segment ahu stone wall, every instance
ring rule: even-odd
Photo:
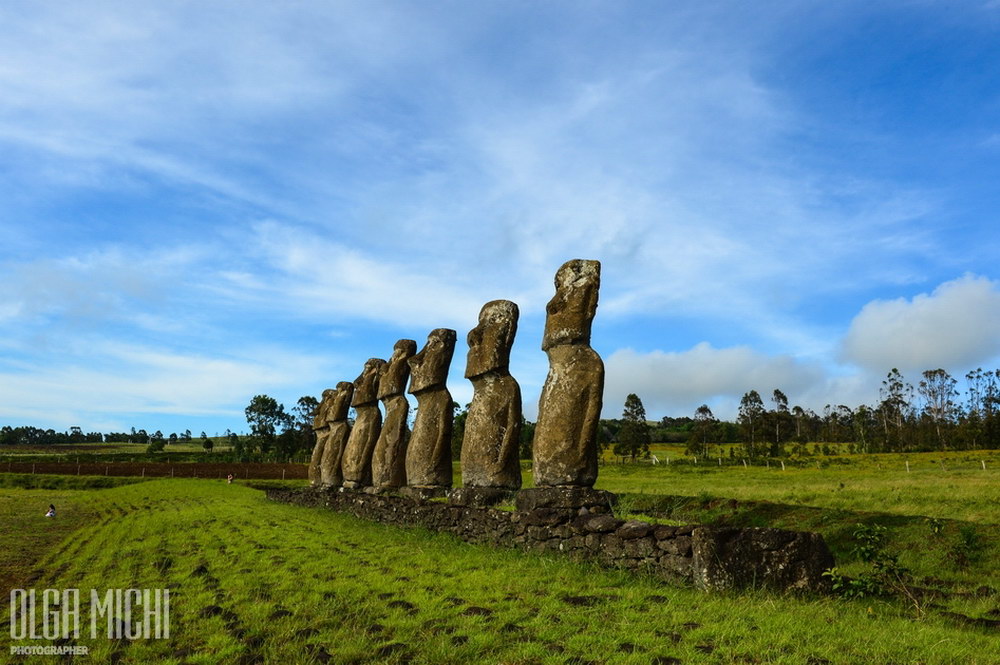
[[[539,552],[557,553],[610,566],[646,572],[672,583],[691,584],[705,590],[764,588],[782,591],[828,592],[828,581],[821,573],[834,565],[832,557],[820,534],[765,528],[728,528],[692,525],[670,526],[620,520],[613,515],[614,496],[607,492],[583,488],[570,491],[560,488],[526,490],[516,494],[514,510],[483,506],[475,497],[455,489],[449,497],[427,499],[415,494],[370,493],[347,490],[306,488],[299,490],[268,490],[267,495],[272,500],[335,510],[368,520],[404,527],[419,527],[450,533],[467,542]]]

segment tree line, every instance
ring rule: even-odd
[[[736,422],[716,419],[707,403],[699,406],[692,417],[665,417],[651,427],[639,396],[628,394],[621,419],[601,419],[598,435],[603,451],[610,447],[617,457],[634,459],[648,456],[651,441],[685,443],[688,455],[710,455],[710,445],[732,443],[728,454],[752,459],[807,454],[807,442],[846,443],[850,452],[868,453],[933,451],[1000,448],[1000,370],[975,369],[965,375],[967,390],[960,394],[956,380],[945,369],[925,370],[916,385],[909,383],[895,367],[883,379],[877,404],[856,406],[826,404],[821,413],[796,405],[790,406],[787,395],[777,387],[769,396],[769,407],[755,389],[743,394]],[[244,410],[251,432],[245,438],[226,430],[226,439],[237,459],[287,461],[308,455],[316,440],[311,426],[320,402],[313,396],[302,396],[290,411],[271,396],[255,395]],[[149,452],[161,451],[168,443],[193,440],[190,430],[165,436],[160,430],[151,434],[134,428],[129,432],[85,433],[77,426],[64,433],[32,427],[0,427],[0,445],[133,442],[147,443]],[[453,454],[459,460],[467,409],[454,402]],[[523,420],[519,453],[522,459],[531,459],[534,423]],[[202,446],[210,451],[215,443],[202,431]]]
[[[937,451],[1000,448],[1000,370],[975,369],[965,375],[967,390],[962,394],[957,387],[957,380],[943,369],[925,370],[916,385],[909,383],[898,369],[893,368],[881,383],[878,403],[851,408],[846,405],[826,405],[820,414],[797,405],[790,406],[787,396],[779,389],[774,389],[767,406],[757,390],[750,390],[742,396],[736,423],[716,420],[707,404],[699,406],[690,422],[687,450],[692,455],[708,454],[711,443],[740,442],[742,456],[752,458],[804,454],[806,442],[845,443],[851,452],[867,453]]]

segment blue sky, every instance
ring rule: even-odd
[[[511,364],[532,419],[547,367],[539,342],[555,269],[568,258],[599,259],[604,279],[592,343],[608,365],[604,416],[619,417],[626,393],[637,392],[651,417],[689,415],[704,401],[729,418],[744,391],[781,389],[802,406],[873,403],[882,377],[894,366],[915,383],[921,370],[943,367],[958,376],[975,367],[1000,367],[1000,1],[795,2],[563,2],[5,3],[0,15],[0,424],[93,430],[245,431],[243,409],[253,395],[266,392],[287,404],[358,375],[367,357],[389,357],[394,340],[408,336],[422,345],[432,327],[452,327],[460,334],[449,386],[458,402],[469,401],[464,338],[485,301],[503,297],[519,303],[522,316]]]

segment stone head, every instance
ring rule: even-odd
[[[327,425],[327,417],[330,410],[337,391],[334,389],[327,389],[323,391],[321,400],[316,410],[316,414],[313,421],[313,429],[319,429]]]
[[[429,388],[445,385],[450,364],[452,358],[457,337],[455,329],[434,329],[429,335],[424,348],[418,353],[410,358],[408,362],[412,375],[408,393],[414,394]]]
[[[349,409],[351,405],[354,391],[354,383],[343,381],[338,383],[332,403],[327,416],[327,420],[331,422],[336,421],[345,421],[348,416]]]
[[[379,381],[377,392],[377,397],[381,400],[390,396],[404,394],[410,374],[410,369],[408,361],[416,352],[416,341],[408,339],[400,339],[394,346],[393,352]]]
[[[542,345],[542,350],[565,344],[589,344],[592,322],[596,312],[600,282],[600,261],[575,259],[564,263],[556,273],[555,280],[556,293],[546,306],[547,317]]]
[[[518,306],[514,302],[507,300],[494,300],[485,304],[481,310],[478,325],[469,332],[467,339],[469,348],[465,373],[465,378],[472,378],[493,371],[507,372],[509,365],[509,355],[516,333],[519,314]]]
[[[387,362],[378,358],[370,358],[365,364],[362,372],[354,382],[354,393],[351,405],[355,407],[366,405],[377,402],[377,393],[378,383]]]

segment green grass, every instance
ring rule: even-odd
[[[138,477],[82,476],[75,476],[44,474],[20,474],[0,473],[0,488],[41,489],[49,490],[94,489],[116,487],[122,485],[141,482],[145,479]]]
[[[901,515],[934,517],[1000,525],[1000,451],[976,451],[964,453],[927,453],[903,455],[872,455],[816,458],[803,467],[787,465],[784,471],[774,462],[768,469],[761,466],[720,466],[710,461],[695,465],[689,460],[658,465],[605,463],[601,468],[597,487],[615,492],[695,496],[704,495],[857,511],[874,511]],[[980,460],[986,460],[987,470],[981,469]],[[910,463],[910,472],[905,471],[907,459]]]
[[[4,524],[0,532],[0,590],[5,598],[9,598],[9,589],[23,585],[34,565],[76,529],[91,519],[89,512],[79,500],[88,493],[79,490],[63,489],[25,489],[10,487],[8,477],[0,473],[0,480],[4,485],[0,490],[0,523]],[[50,503],[57,507],[57,517],[53,519],[43,517]],[[0,634],[0,645],[6,632],[5,628]],[[0,617],[7,617],[6,611]]]
[[[71,530],[59,542],[47,542],[34,588],[168,587],[172,597],[171,640],[121,642],[80,640],[91,647],[91,662],[146,663],[483,663],[558,664],[584,662],[643,664],[672,662],[701,663],[997,663],[997,636],[931,615],[917,622],[903,605],[893,602],[784,597],[757,592],[711,595],[573,561],[463,544],[449,536],[366,523],[337,513],[269,502],[256,490],[213,480],[155,480],[111,489],[63,492],[56,503],[65,503],[57,524],[43,519],[35,504],[45,507],[56,494],[34,490],[3,490],[5,518],[15,520],[19,538],[46,540],[56,524]]]

